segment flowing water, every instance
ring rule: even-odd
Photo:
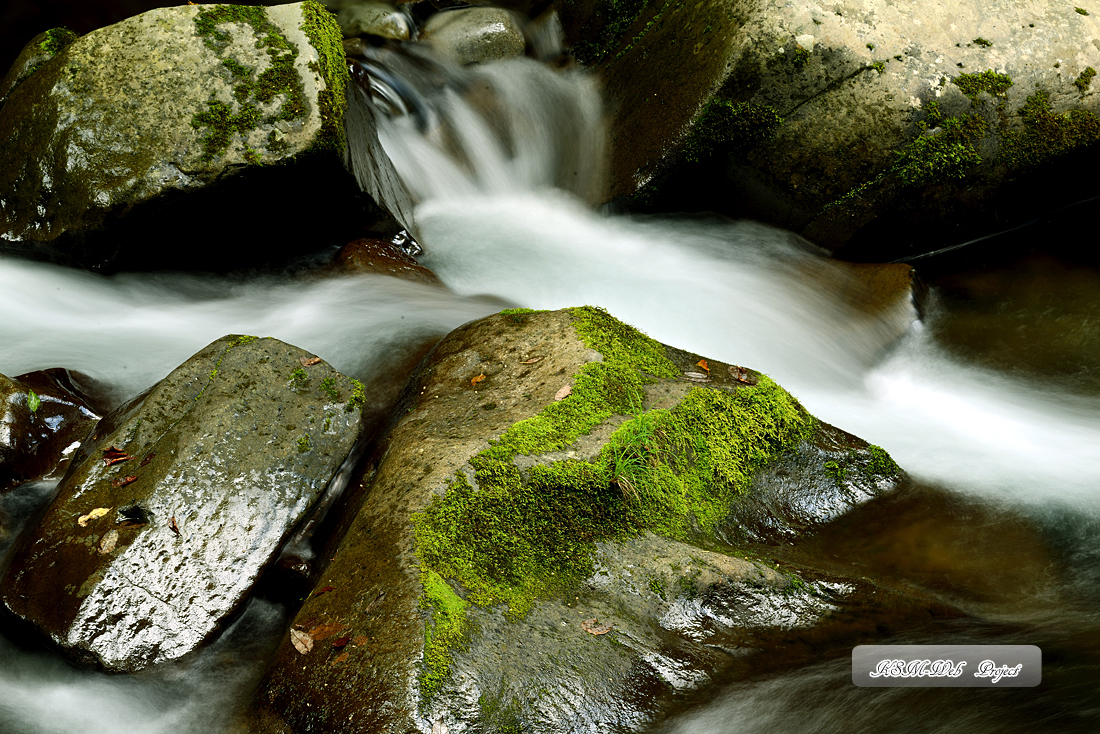
[[[921,323],[905,300],[870,313],[846,299],[852,276],[791,234],[758,224],[701,217],[624,217],[593,212],[604,153],[597,89],[591,80],[521,60],[435,75],[430,86],[406,79],[417,98],[402,108],[421,113],[380,117],[381,139],[412,194],[423,263],[439,274],[451,291],[379,276],[219,277],[177,273],[100,275],[0,258],[0,372],[8,375],[59,366],[85,373],[116,401],[139,393],[211,340],[229,332],[271,335],[319,354],[343,372],[375,384],[404,380],[397,367],[426,340],[509,304],[543,309],[595,303],[668,344],[772,374],[819,417],[884,447],[918,482],[917,503],[867,513],[890,529],[873,543],[854,534],[822,535],[882,572],[932,590],[973,616],[955,629],[915,630],[895,642],[991,641],[1041,645],[1047,655],[1041,688],[1004,690],[855,689],[843,655],[777,669],[755,680],[731,680],[685,703],[686,711],[660,726],[675,734],[877,730],[984,732],[1093,729],[1100,712],[1100,550],[1100,398],[1072,369],[1053,380],[997,367],[938,338],[954,312],[933,297]],[[187,663],[126,679],[71,669],[47,654],[0,640],[0,732],[216,732],[255,679],[274,632],[286,621],[281,608],[257,600],[216,646]],[[35,484],[8,495],[0,509],[18,521],[50,492]]]

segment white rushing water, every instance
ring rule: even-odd
[[[344,372],[369,380],[388,373],[414,345],[509,304],[541,309],[596,304],[666,343],[772,374],[818,416],[887,449],[913,476],[957,492],[1025,508],[1053,503],[1084,519],[1100,511],[1100,405],[949,357],[918,323],[904,331],[907,303],[872,317],[843,298],[851,276],[785,232],[761,225],[694,218],[627,218],[596,214],[575,194],[554,187],[562,159],[575,162],[602,150],[596,90],[587,79],[558,76],[529,62],[490,66],[482,75],[510,112],[508,142],[455,92],[445,93],[466,159],[457,165],[401,119],[387,126],[382,139],[420,202],[415,213],[427,264],[440,275],[452,292],[378,276],[240,279],[182,274],[123,274],[107,277],[0,257],[0,372],[8,375],[59,366],[84,372],[123,398],[141,392],[207,343],[227,333],[270,335],[315,352]],[[218,717],[207,716],[217,691],[243,691],[255,670],[247,664],[218,666],[218,647],[190,668],[127,681],[76,671],[40,653],[19,651],[0,640],[0,732],[131,732],[175,734],[217,728]],[[798,702],[792,699],[768,715],[773,688],[740,686],[676,731],[725,732],[731,716],[743,717],[745,731],[794,731]],[[549,138],[539,119],[556,119],[567,97],[591,137],[570,148],[574,127]],[[259,607],[244,618],[248,624],[277,626],[276,612]],[[772,687],[794,689],[822,673],[813,668]],[[856,694],[837,692],[836,706],[856,705]]]

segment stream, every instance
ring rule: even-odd
[[[912,495],[898,504],[863,508],[859,520],[884,529],[872,540],[840,527],[825,530],[800,552],[825,554],[929,591],[967,611],[967,619],[898,635],[896,643],[984,642],[1040,645],[1044,654],[1043,684],[1033,689],[862,689],[851,685],[849,659],[843,655],[782,665],[751,680],[734,676],[684,701],[684,711],[657,726],[665,734],[888,730],[953,732],[1094,731],[1100,722],[1100,466],[1100,390],[1096,386],[1100,273],[1043,259],[1006,263],[1000,271],[931,284],[920,321],[908,300],[869,313],[845,298],[852,276],[794,235],[762,224],[703,216],[620,216],[590,206],[604,150],[597,89],[588,78],[517,59],[462,73],[461,84],[419,90],[439,122],[425,133],[411,116],[380,117],[382,142],[413,195],[421,262],[439,275],[451,291],[376,275],[217,276],[182,273],[121,273],[110,277],[0,257],[0,372],[10,375],[57,366],[80,371],[116,402],[139,393],[209,342],[229,332],[273,336],[320,355],[340,371],[371,384],[404,382],[397,366],[424,341],[509,305],[549,309],[592,303],[674,346],[769,373],[820,418],[885,448],[916,481]],[[128,678],[76,670],[48,654],[0,639],[0,734],[127,732],[177,734],[222,731],[255,681],[287,614],[273,603],[257,599],[219,642],[196,659]],[[17,521],[49,496],[49,486],[27,485],[3,498],[0,509]],[[1064,271],[1074,278],[1073,300],[1059,299],[1048,275]],[[1017,354],[1036,350],[1069,355],[1048,366]],[[489,89],[499,104],[479,107],[469,89]],[[1017,344],[1022,323],[1032,329],[1033,340]]]

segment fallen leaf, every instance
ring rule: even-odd
[[[365,645],[368,641],[368,637],[364,635],[358,635],[353,640],[353,644],[356,646],[361,646]]]
[[[303,631],[312,627],[315,626],[318,621],[318,617],[312,617],[299,623],[295,623],[293,626],[298,629],[303,630]]]
[[[103,458],[106,466],[110,466],[122,462],[127,461],[133,457],[112,446],[104,450],[104,456]]]
[[[571,394],[572,390],[571,386],[565,385],[557,391],[554,398],[556,402],[562,400]]]
[[[471,379],[471,384],[476,385],[485,380],[486,377],[483,373]]]
[[[339,655],[331,661],[330,666],[334,666],[342,663],[346,661],[349,656],[349,652],[345,651]]]
[[[332,649],[342,649],[348,645],[352,638],[349,636],[346,636],[335,639],[332,643]]]
[[[296,629],[290,629],[290,635],[291,641],[293,645],[301,654],[305,654],[311,651],[313,646],[313,639],[307,634]]]
[[[704,370],[708,372],[710,371],[707,361],[704,359],[700,359],[695,365],[700,367]]]
[[[169,525],[170,529],[174,532],[177,537],[181,537],[181,532],[177,524],[176,518],[173,515],[170,519]]]
[[[111,480],[110,485],[115,488],[125,486],[137,480],[137,476],[125,476],[127,477],[122,477]]]
[[[98,550],[100,554],[106,554],[111,552],[115,547],[119,538],[119,534],[117,530],[113,529],[103,535],[98,546]]]
[[[608,633],[613,627],[613,623],[608,623],[604,625],[600,625],[597,618],[585,619],[581,624],[582,628],[587,632],[593,635],[603,635]]]
[[[448,734],[448,728],[445,723],[441,720],[436,720],[433,724],[431,734]]]
[[[318,597],[324,594],[334,590],[334,586],[326,586],[321,589],[313,594],[313,597]]]
[[[103,516],[109,512],[111,508],[102,507],[91,510],[88,514],[83,515],[78,518],[78,524],[82,527],[86,527],[88,521],[96,519]]]
[[[710,380],[707,374],[700,372],[685,372],[683,375],[684,378],[692,381],[701,382],[706,382]]]
[[[730,365],[728,369],[732,377],[739,382],[749,385],[755,385],[758,381],[746,368],[734,365]]]
[[[306,367],[314,365],[322,361],[321,358],[315,356],[313,357],[301,357],[299,360],[302,365]]]
[[[542,360],[544,358],[542,357],[535,357],[530,359],[529,359],[522,362],[522,364],[533,364],[538,362]]]
[[[156,456],[155,452],[151,452],[146,455],[140,463],[138,467],[144,467]]]
[[[40,406],[41,401],[38,395],[31,390],[28,390],[27,403],[28,408],[31,413],[34,414]]]
[[[308,632],[311,638],[316,641],[320,641],[344,631],[348,628],[346,624],[336,622],[316,626]]]

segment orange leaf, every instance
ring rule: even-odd
[[[486,376],[483,374],[479,374],[479,375],[471,379],[471,384],[475,386],[486,379]]]
[[[585,619],[581,624],[582,628],[587,632],[593,635],[603,635],[608,633],[613,628],[613,624],[611,623],[600,625],[597,618]]]
[[[700,367],[707,372],[711,371],[705,359],[700,359],[695,365]]]
[[[122,462],[127,461],[133,457],[112,446],[104,450],[104,456],[103,458],[106,466],[110,466]]]
[[[127,477],[122,477],[111,480],[110,485],[115,488],[125,486],[137,480],[137,476],[125,476]]]
[[[301,357],[299,360],[302,365],[306,367],[314,365],[322,361],[320,357],[313,356],[315,357]]]

